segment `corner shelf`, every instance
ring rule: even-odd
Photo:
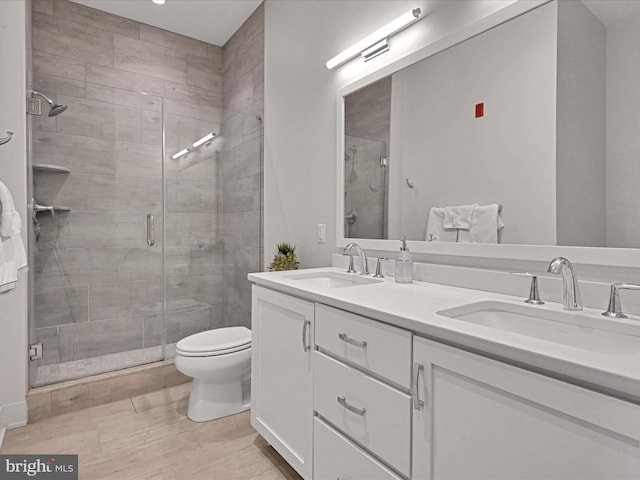
[[[70,173],[70,170],[64,167],[54,165],[44,164],[40,164],[34,163],[32,166],[34,172],[38,171],[41,172],[64,173]]]

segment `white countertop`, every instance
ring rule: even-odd
[[[569,381],[640,403],[640,318],[634,316],[627,319],[615,320],[602,317],[599,310],[586,308],[580,312],[563,312],[561,303],[549,303],[528,308],[562,312],[569,315],[588,316],[599,322],[612,322],[632,330],[638,341],[638,350],[615,352],[597,352],[507,331],[439,315],[439,311],[472,303],[490,300],[525,306],[522,298],[488,292],[415,281],[411,284],[395,284],[393,278],[385,278],[382,282],[351,287],[335,288],[316,286],[306,286],[303,282],[286,277],[295,273],[314,272],[345,272],[341,269],[328,267],[324,268],[279,272],[250,273],[247,278],[253,283],[285,293],[359,314],[412,331],[419,335],[452,344],[524,367],[533,369]]]

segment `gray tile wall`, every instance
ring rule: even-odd
[[[264,113],[264,4],[262,4],[222,48],[222,94],[225,113],[225,143],[223,152],[221,177],[223,186],[223,200],[221,220],[227,267],[224,272],[223,322],[225,326],[239,325],[250,326],[251,310],[251,291],[247,273],[261,270],[263,253],[262,237],[263,227],[262,213],[263,195],[262,183],[263,173],[263,152],[262,123],[255,117]]]
[[[33,88],[70,107],[60,117],[32,117],[34,162],[68,167],[70,174],[37,172],[34,176],[35,194],[41,203],[69,206],[72,212],[54,215],[38,214],[41,229],[36,260],[36,336],[45,343],[45,364],[74,360],[160,344],[162,337],[162,227],[166,226],[166,261],[167,293],[166,336],[169,343],[195,332],[228,324],[248,324],[250,305],[245,272],[259,269],[260,239],[261,129],[237,112],[262,113],[263,15],[262,6],[225,47],[229,61],[225,62],[222,48],[63,0],[33,0],[34,79]],[[171,155],[213,130],[221,137],[185,157],[174,161]],[[156,216],[156,247],[146,246],[146,211]],[[165,219],[162,223],[162,122],[165,126]],[[234,297],[227,307],[223,303],[224,294]],[[237,113],[226,115],[222,107],[232,109]]]

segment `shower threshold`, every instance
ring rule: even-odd
[[[145,348],[71,361],[48,365],[38,365],[31,387],[38,387],[87,377],[99,374],[110,372],[163,360],[162,353],[162,346],[154,346]],[[175,354],[175,343],[166,345],[166,359],[174,358]]]

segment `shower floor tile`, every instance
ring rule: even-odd
[[[27,426],[7,431],[1,450],[2,454],[79,454],[79,478],[89,480],[209,480],[213,479],[238,480],[297,480],[301,479],[250,425],[250,413],[246,412],[209,422],[193,423],[186,416],[190,383],[189,383],[46,419]]]

